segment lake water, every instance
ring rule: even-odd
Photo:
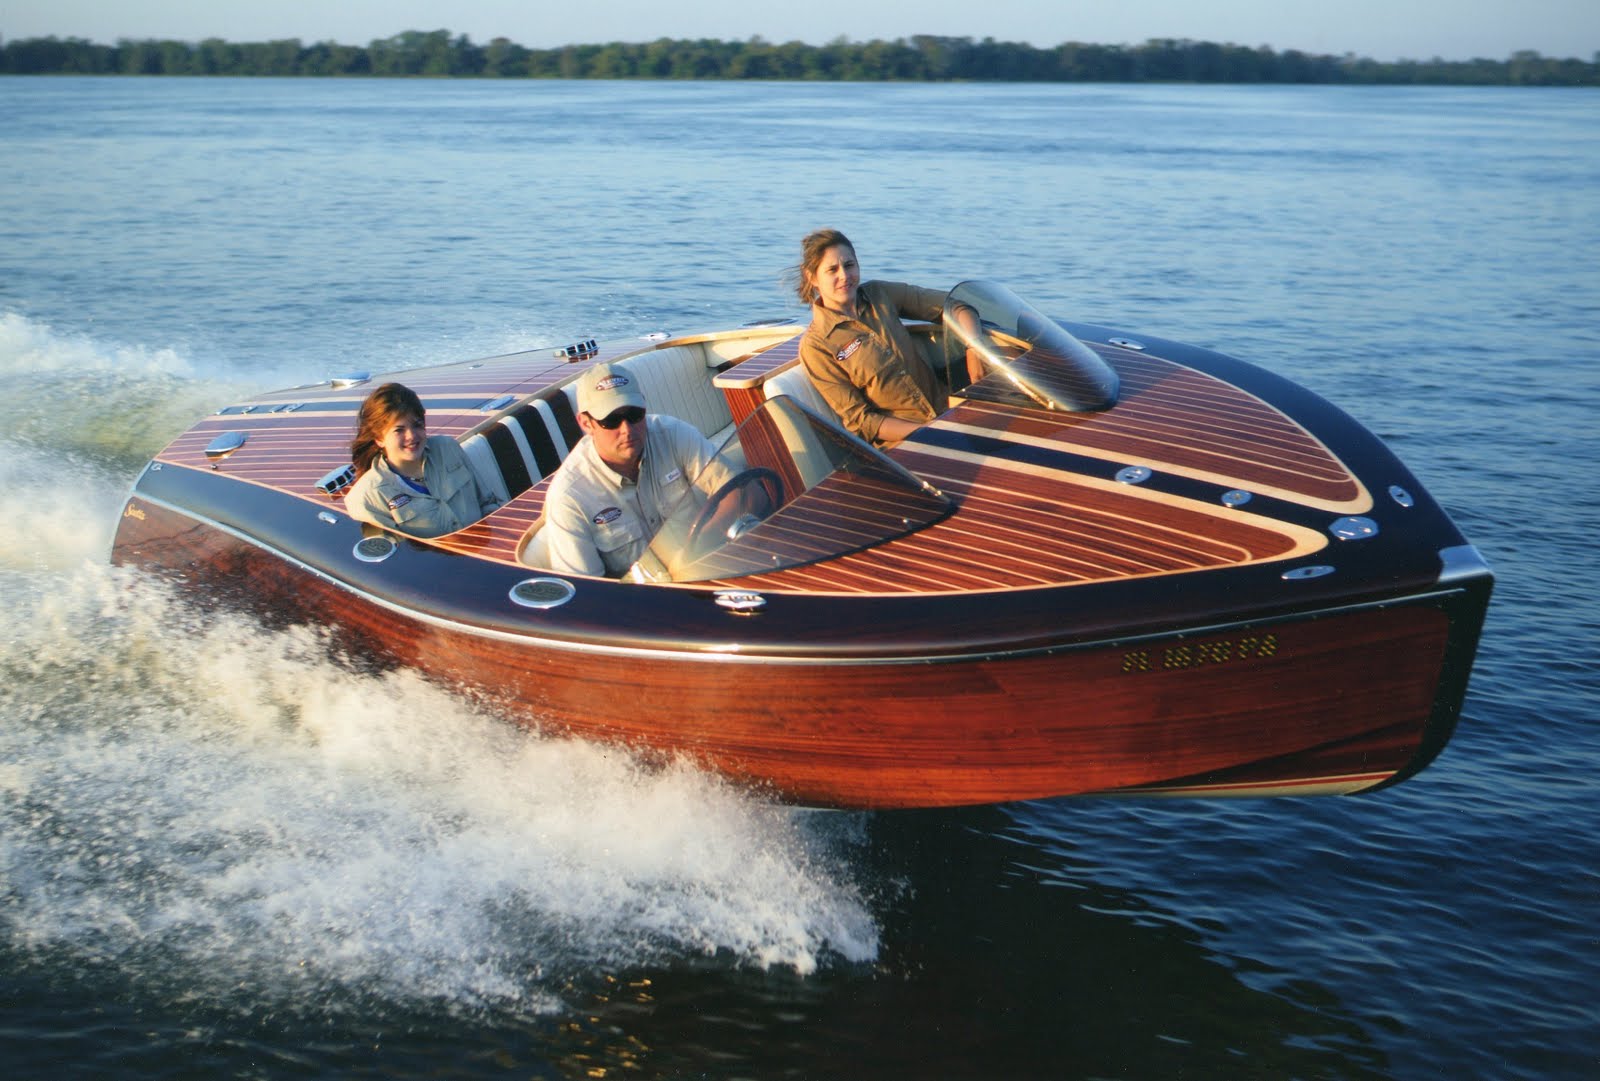
[[[1331,87],[977,86],[0,78],[0,510],[12,525],[0,540],[0,1059],[10,1077],[1580,1078],[1600,1076],[1600,693],[1594,552],[1599,534],[1600,98],[1593,91]],[[852,815],[788,810],[689,770],[651,771],[616,749],[531,736],[416,678],[357,676],[327,660],[318,634],[192,611],[148,579],[106,565],[119,505],[143,462],[199,416],[247,391],[615,334],[687,331],[798,311],[782,280],[803,232],[827,223],[854,238],[867,274],[933,285],[998,278],[1051,314],[1218,348],[1305,382],[1388,440],[1483,551],[1500,579],[1459,734],[1436,764],[1406,785],[1365,797],[1223,802],[1062,800],[949,813]]]

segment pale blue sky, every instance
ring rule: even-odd
[[[843,36],[855,41],[904,37],[919,33],[1019,41],[1045,46],[1071,41],[1105,44],[1137,44],[1154,37],[1186,38],[1339,55],[1349,52],[1380,60],[1485,57],[1502,60],[1518,49],[1535,49],[1547,56],[1591,60],[1600,49],[1600,0],[914,0],[908,4],[869,0],[579,0],[537,3],[533,0],[151,0],[0,0],[0,34],[9,39],[51,35],[82,37],[108,44],[121,37],[253,41],[283,38],[361,44],[405,30],[447,29],[482,44],[499,35],[529,47],[613,41],[643,42],[661,37],[742,40],[758,35],[775,42],[798,40],[818,44]]]

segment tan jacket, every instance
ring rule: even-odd
[[[438,537],[472,524],[497,505],[495,498],[480,491],[466,454],[456,440],[447,436],[430,436],[425,443],[423,484],[430,490],[425,494],[416,491],[391,468],[381,454],[344,497],[347,512],[354,518],[421,538]]]
[[[850,431],[875,444],[883,418],[890,415],[915,423],[926,423],[948,409],[947,389],[919,353],[900,317],[937,321],[941,318],[946,292],[894,282],[868,281],[858,286],[856,319],[813,304],[811,323],[800,344],[799,357],[810,379]]]

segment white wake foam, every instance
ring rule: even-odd
[[[860,962],[877,956],[877,931],[868,901],[851,874],[850,816],[819,816],[772,806],[687,766],[647,767],[619,749],[540,736],[504,722],[408,672],[357,674],[330,657],[323,636],[308,627],[271,632],[243,617],[199,611],[137,573],[89,562],[64,573],[0,571],[22,611],[0,634],[0,928],[21,955],[67,952],[82,965],[113,965],[181,994],[228,995],[248,984],[252,999],[294,1000],[338,986],[400,999],[537,1011],[555,1008],[567,978],[715,954],[730,963],[812,970],[832,956]]]
[[[62,332],[14,313],[0,313],[0,440],[35,447],[58,460],[82,460],[131,470],[196,421],[258,383],[229,372],[205,374],[178,350],[100,341],[79,332]]]

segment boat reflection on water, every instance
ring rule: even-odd
[[[714,1045],[722,1076],[1056,1078],[1085,1077],[1388,1077],[1384,1054],[1328,990],[1299,974],[1275,973],[1248,959],[1229,957],[1183,917],[1137,894],[1097,883],[1092,869],[1030,844],[1009,813],[996,809],[882,814],[868,820],[860,854],[881,889],[882,950],[877,964],[834,964],[804,977],[784,968],[761,970],[714,957],[664,968],[620,970],[572,989],[581,995],[548,1037],[553,1054],[574,1077],[591,1068],[648,1076],[698,1076],[708,1065],[697,1049]]]

